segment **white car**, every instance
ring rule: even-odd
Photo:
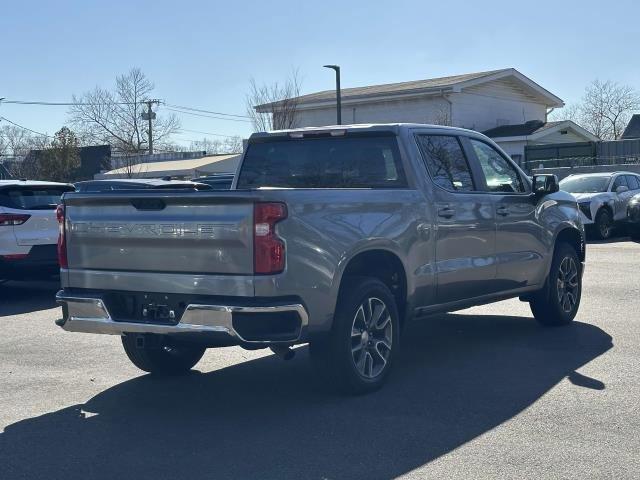
[[[640,192],[640,175],[632,172],[612,172],[608,173],[577,174],[568,176],[560,182],[560,189],[572,194],[577,200],[582,216],[582,220],[585,225],[594,224],[596,236],[601,239],[606,239],[611,236],[616,223],[623,223],[627,221],[627,209],[630,199]]]
[[[57,243],[59,228],[56,216],[56,208],[64,192],[73,191],[74,187],[68,184],[49,182],[13,180],[0,180],[0,280],[13,279],[45,278],[58,272],[57,251]]]

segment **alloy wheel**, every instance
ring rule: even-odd
[[[351,341],[352,357],[357,370],[363,377],[371,379],[375,378],[383,372],[390,358],[393,341],[393,332],[391,316],[389,310],[383,301],[375,297],[371,297],[364,300],[356,311],[352,324]]]
[[[571,257],[564,257],[560,265],[557,281],[557,293],[560,306],[565,313],[570,313],[574,308],[578,301],[579,287],[579,274],[577,265],[575,259]]]
[[[610,237],[612,228],[612,223],[610,217],[608,213],[603,213],[598,226],[600,235],[602,238],[606,239]]]

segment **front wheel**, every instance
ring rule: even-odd
[[[158,375],[177,375],[186,373],[197,364],[204,354],[206,349],[198,346],[185,344],[175,344],[163,339],[156,342],[146,342],[144,337],[137,335],[128,334],[121,337],[123,346],[126,354],[133,364],[140,369],[147,372]]]
[[[370,392],[381,387],[388,375],[399,347],[399,316],[395,299],[387,286],[378,279],[366,277],[356,277],[345,280],[337,306],[332,331],[328,337],[311,342],[310,351],[312,361],[322,374],[344,392],[355,394]]]
[[[552,326],[566,325],[572,321],[577,313],[581,298],[582,279],[581,264],[575,248],[566,243],[561,243],[556,246],[550,271],[544,288],[533,296],[530,302],[530,306],[535,319],[543,325]]]
[[[607,240],[612,236],[614,224],[612,215],[610,211],[606,208],[601,208],[597,213],[594,221],[595,231],[597,238],[603,240]]]

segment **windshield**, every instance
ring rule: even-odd
[[[264,187],[301,188],[401,188],[407,186],[395,136],[387,135],[368,135],[364,136],[349,135],[341,137],[327,137],[294,139],[278,137],[249,145],[238,180],[238,189],[252,189]]]
[[[55,209],[60,202],[61,197],[64,192],[73,191],[73,188],[61,186],[62,187],[27,187],[11,188],[0,190],[0,205],[10,208],[28,210],[42,210]]]
[[[591,193],[606,192],[610,177],[606,176],[590,176],[588,177],[583,177],[567,178],[561,181],[559,185],[562,190],[571,193]]]

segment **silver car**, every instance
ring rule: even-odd
[[[640,175],[630,172],[609,172],[607,173],[597,173],[572,175],[560,181],[560,189],[572,194],[577,200],[582,216],[582,220],[585,225],[594,225],[596,236],[600,239],[607,239],[611,237],[616,224],[627,222],[627,210],[628,204],[632,197],[640,192]]]

